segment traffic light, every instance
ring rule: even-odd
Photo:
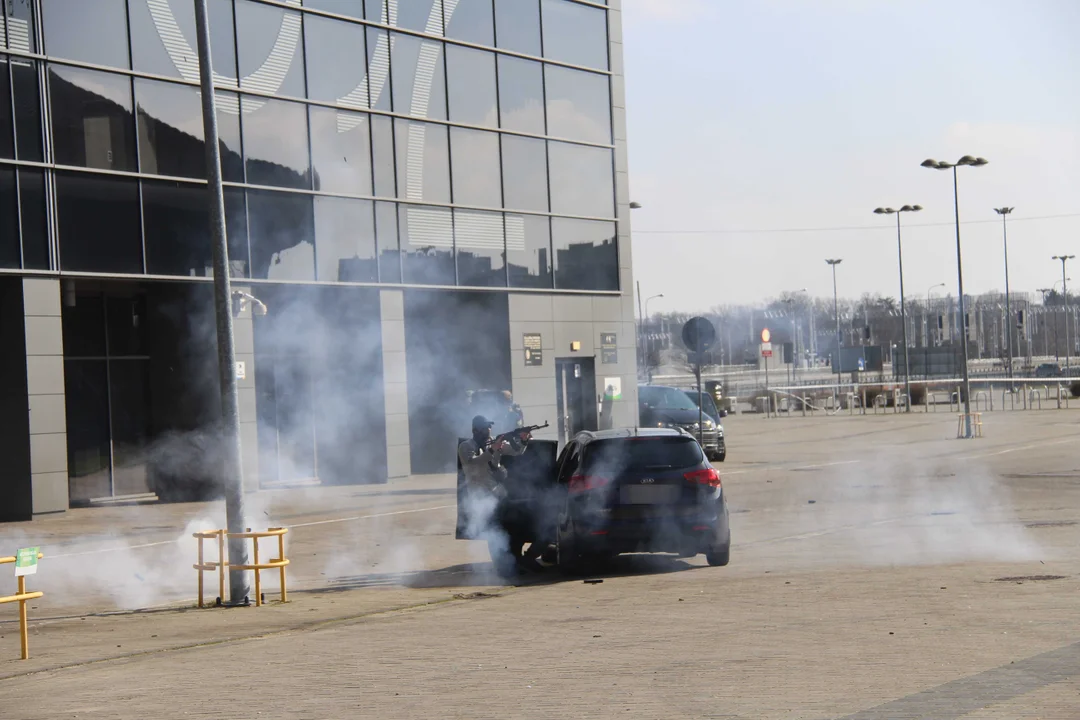
[[[864,328],[864,335],[866,340],[870,340],[871,338],[871,328],[868,326]]]
[[[942,314],[937,315],[937,325],[939,330],[943,330],[944,326],[943,322],[944,318]]]
[[[1017,312],[1017,328],[1023,329],[1025,322],[1024,313],[1023,309]]]

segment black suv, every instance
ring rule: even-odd
[[[662,428],[681,429],[697,438],[699,417],[704,421],[701,430],[701,444],[710,459],[721,459],[721,452],[727,453],[720,446],[721,431],[717,423],[708,415],[708,403],[700,413],[696,401],[696,394],[692,401],[686,391],[679,388],[655,385],[642,385],[638,387],[640,426],[644,428]],[[712,400],[708,397],[706,403]]]
[[[557,457],[555,441],[533,440],[522,456],[503,459],[508,472],[505,484],[509,494],[500,507],[497,519],[507,537],[487,540],[498,573],[511,576],[524,545],[542,538],[556,542],[558,565],[572,571],[591,566],[597,561],[625,552],[672,552],[688,558],[703,552],[710,566],[728,565],[731,539],[728,510],[719,474],[704,455],[695,437],[679,429],[646,428],[583,432],[574,437]],[[459,493],[457,538],[467,538],[468,517]],[[459,490],[464,480],[459,472]]]

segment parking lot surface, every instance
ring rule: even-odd
[[[984,439],[959,441],[954,414],[771,418],[748,415],[727,418],[728,458],[720,467],[732,514],[732,564],[710,569],[701,557],[623,556],[590,583],[552,571],[513,587],[493,576],[484,544],[454,540],[453,477],[424,477],[384,486],[277,490],[249,497],[250,524],[289,526],[289,604],[274,604],[275,575],[266,574],[264,607],[195,610],[194,531],[222,526],[221,504],[158,505],[94,508],[0,528],[0,550],[39,544],[46,556],[29,586],[47,593],[31,610],[31,660],[19,661],[14,605],[0,606],[0,718],[508,718],[702,718],[991,719],[1080,718],[1080,458],[1075,411],[984,413]],[[208,575],[209,598],[216,596],[216,582]]]

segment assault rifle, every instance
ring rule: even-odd
[[[511,442],[526,434],[530,434],[537,430],[548,428],[550,423],[546,422],[542,425],[534,425],[518,427],[513,430],[497,435],[489,440],[489,444],[493,445],[503,441]]]

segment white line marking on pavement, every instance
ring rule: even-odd
[[[1019,451],[1034,449],[1068,443],[1077,441],[1075,437],[1071,437],[1052,441],[1040,442],[992,452],[981,453],[965,456],[960,456],[955,459],[976,459],[988,457],[992,457]]]

